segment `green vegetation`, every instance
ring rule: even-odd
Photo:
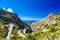
[[[60,40],[60,15],[55,14],[51,14],[47,16],[44,20],[40,21],[40,20],[36,22],[31,24],[31,25],[32,31],[33,29],[32,36],[36,37],[35,38],[35,40]]]
[[[7,23],[3,20],[0,20],[0,40],[5,40],[5,37],[9,27],[9,25],[5,26],[4,23]]]
[[[52,15],[50,15],[43,20],[41,22],[40,20],[36,22],[31,24],[30,26],[33,31],[34,32],[25,34],[23,32],[24,27],[21,26],[22,29],[20,29],[20,33],[26,36],[24,37],[22,37],[18,35],[18,26],[15,25],[13,28],[13,29],[10,36],[10,40],[60,40],[60,15],[54,14]],[[3,20],[0,20],[0,40],[6,40],[7,33],[9,30],[10,25],[9,24],[5,24],[7,23]],[[27,26],[25,24],[24,26],[27,28]],[[14,17],[15,17],[15,16],[14,15]]]

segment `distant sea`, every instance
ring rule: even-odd
[[[38,20],[23,20],[25,23],[29,25],[37,21]]]

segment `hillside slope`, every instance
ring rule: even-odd
[[[50,14],[45,18],[43,20],[39,20],[36,22],[31,24],[31,27],[34,27],[36,29],[40,29],[41,27],[41,29],[48,25],[48,26],[57,25],[57,24],[60,25],[60,13],[55,14],[53,13]]]
[[[35,39],[36,40],[60,40],[60,13],[52,13],[47,16],[47,17],[42,20],[36,21],[38,22],[33,23],[30,25],[33,31],[31,35],[30,36],[32,35]]]
[[[24,37],[26,33],[29,33],[33,31],[31,29],[29,25],[25,23],[20,19],[17,14],[0,9],[0,40],[5,40],[6,39],[6,40],[10,40],[11,38],[16,39],[17,37]],[[21,35],[24,35],[24,36]],[[20,33],[20,34],[19,33]],[[19,35],[20,35],[20,36]],[[16,38],[15,37],[16,37]]]

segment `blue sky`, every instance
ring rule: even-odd
[[[32,20],[30,19],[34,20],[36,19],[36,20],[45,18],[48,14],[52,12],[52,13],[56,12],[60,12],[60,0],[0,0],[0,8],[6,8],[6,9],[10,8],[16,13],[17,13],[20,18],[26,20]]]

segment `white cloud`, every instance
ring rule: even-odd
[[[5,8],[2,9],[5,10]]]
[[[8,8],[7,10],[8,12],[12,12],[14,11],[10,8]]]

